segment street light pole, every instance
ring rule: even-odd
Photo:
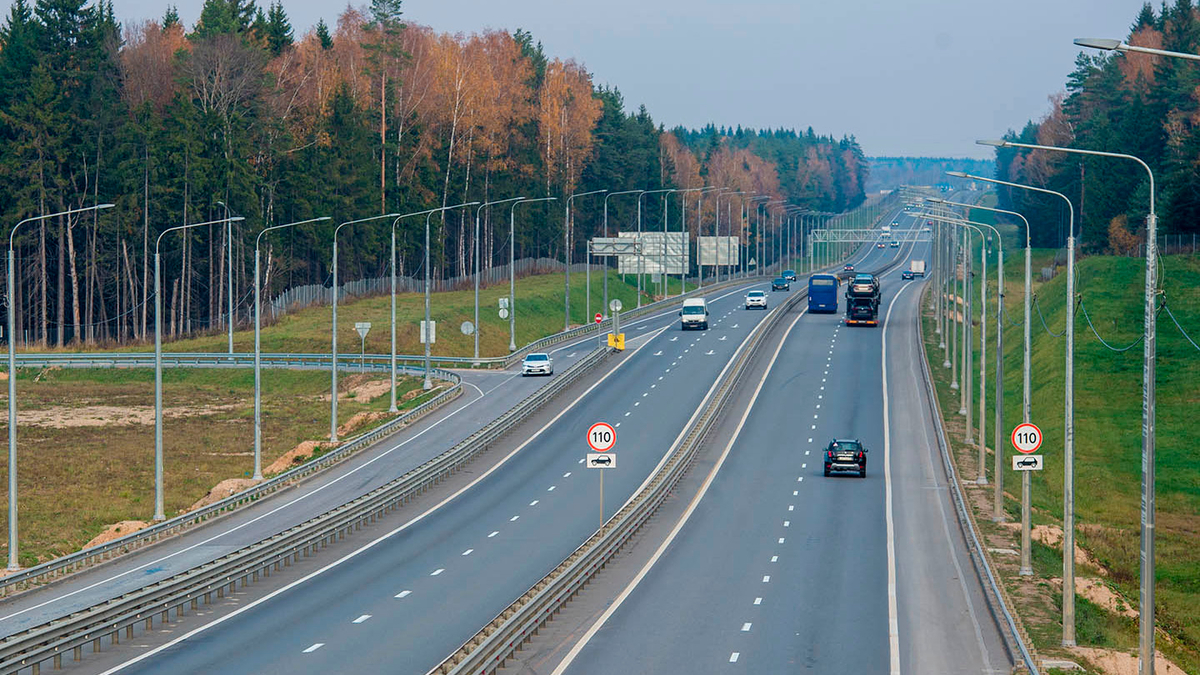
[[[637,197],[637,228],[638,262],[637,285],[637,307],[640,308],[641,304],[642,288],[643,266],[644,256],[641,248],[642,242],[642,197],[648,194],[664,193],[674,191],[670,189],[658,189],[660,190],[640,191]]]
[[[395,218],[401,214],[389,213],[366,218],[343,222],[336,227],[333,235],[332,258],[332,286],[331,290],[332,320],[331,361],[331,407],[330,430],[330,442],[337,442],[338,416],[337,412],[338,390],[338,371],[337,367],[338,351],[337,331],[338,325],[337,313],[339,292],[338,277],[338,253],[337,234],[344,226],[388,218]]]
[[[510,352],[516,351],[515,336],[515,209],[519,204],[552,201],[556,201],[556,196],[532,199],[522,199],[513,203],[510,209],[510,243],[509,247],[510,291],[509,302]]]
[[[479,205],[476,212],[474,235],[474,329],[473,333],[474,339],[474,358],[479,360],[479,336],[480,332],[479,303],[480,249],[479,245],[480,227],[480,212],[487,206],[524,200],[524,196],[487,202]]]
[[[260,334],[261,330],[260,267],[260,243],[263,236],[270,231],[318,222],[332,220],[327,216],[267,227],[257,234],[255,244],[254,289],[254,446],[254,463],[253,480],[262,480],[261,445],[261,353]]]
[[[441,213],[459,208],[477,205],[478,201],[465,203],[433,209],[426,213],[425,231],[424,292],[424,368],[423,390],[427,391],[432,389],[431,372],[431,344],[435,333],[431,319],[431,282],[430,259],[430,219],[434,213]]]
[[[7,310],[8,388],[8,498],[8,570],[19,570],[17,497],[18,493],[17,474],[17,428],[15,342],[16,338],[15,317],[15,260],[14,241],[15,235],[21,225],[57,217],[113,208],[114,204],[106,203],[27,218],[18,222],[10,232],[7,259],[6,305]]]
[[[580,193],[571,194],[566,200],[564,219],[564,254],[566,264],[564,274],[565,281],[564,294],[564,304],[565,312],[564,331],[569,330],[570,326],[570,317],[569,313],[570,299],[569,295],[570,289],[570,282],[571,251],[570,240],[571,204],[574,198],[602,193],[606,193],[608,189],[603,189]]]
[[[219,200],[215,202],[224,208],[227,231],[226,245],[227,249],[227,280],[228,288],[227,311],[228,353],[233,355],[233,327],[234,321],[233,312],[234,302],[233,298],[234,292],[232,266],[233,268],[233,261],[232,222],[229,218],[229,206],[224,202]]]
[[[436,211],[438,209],[429,209],[400,215],[394,220],[390,229],[390,247],[391,251],[390,280],[390,397],[389,412],[394,413],[398,412],[397,397],[397,362],[396,358],[397,344],[396,302],[397,288],[397,264],[396,227],[401,220],[408,217],[428,214]]]
[[[159,249],[163,236],[173,231],[224,223],[228,220],[244,221],[242,216],[182,225],[165,229],[158,236],[155,243],[154,265],[155,271],[155,453],[155,508],[154,521],[165,520],[163,477],[163,442],[162,437],[163,425],[162,386],[162,329],[161,270]]]

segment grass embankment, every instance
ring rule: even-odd
[[[515,340],[518,347],[564,329],[563,274],[546,274],[516,280]],[[331,307],[327,305],[306,308],[286,315],[262,329],[261,344],[263,352],[329,353],[331,340]],[[365,353],[386,354],[390,349],[390,297],[386,295],[338,303],[339,353],[356,354],[362,345],[354,323],[366,321],[373,324],[365,342]],[[431,317],[436,323],[436,340],[431,350],[434,356],[472,357],[475,339],[460,332],[463,321],[474,321],[474,292],[470,289],[432,294]],[[503,356],[509,353],[509,320],[498,317],[498,301],[509,294],[507,283],[480,289],[480,356]],[[419,339],[419,326],[424,317],[424,297],[418,292],[397,295],[397,354],[418,354],[424,351]],[[590,322],[596,312],[602,311],[604,278],[599,272],[591,275],[590,314],[588,310],[585,273],[571,274],[571,326]],[[227,350],[227,332],[216,331],[202,336],[164,341],[165,352],[223,352]],[[626,309],[637,306],[636,275],[625,276],[609,272],[609,299],[619,298]],[[234,331],[234,351],[253,352],[253,326]],[[644,276],[643,304],[652,300],[651,293],[659,287]],[[126,345],[119,351],[147,351],[153,343]],[[679,279],[671,279],[670,293],[679,293]]]
[[[127,520],[151,520],[154,506],[153,370],[146,369],[30,369],[19,372],[19,510],[22,565],[29,565],[78,549],[111,524]],[[165,511],[169,517],[188,508],[224,479],[251,477],[253,464],[253,373],[249,370],[165,369],[164,374],[164,410]],[[263,374],[263,469],[301,443],[329,439],[329,376],[327,372],[266,370]],[[557,274],[522,278],[517,285],[517,344],[524,344],[563,329],[563,277]],[[330,309],[326,306],[297,311],[262,331],[263,351],[329,352]],[[344,302],[339,307],[339,348],[348,354],[359,351],[355,321],[372,321],[366,351],[385,354],[389,348],[389,297]],[[434,294],[431,312],[439,327],[434,355],[471,356],[474,339],[459,332],[461,322],[473,319],[474,296],[471,290]],[[339,424],[344,425],[359,413],[386,413],[389,402],[385,375],[347,376],[340,379]],[[481,290],[481,355],[490,356],[508,354],[508,321],[499,319],[497,301],[509,291],[506,284]],[[423,316],[423,297],[415,293],[397,297],[398,352],[419,354],[418,322]],[[166,351],[222,352],[227,347],[224,333],[171,342]],[[572,275],[572,324],[583,323],[585,315],[585,274]],[[619,298],[626,307],[636,306],[636,288],[614,273],[609,280],[610,298]],[[603,277],[593,274],[591,312],[600,311]],[[249,351],[253,345],[253,331],[235,331],[235,349]],[[420,388],[419,378],[403,378],[398,385],[398,397]],[[428,397],[420,395],[401,402],[402,409],[415,406]],[[8,528],[6,511],[0,515],[0,527]],[[7,465],[0,467],[0,480],[7,481]],[[381,421],[375,418],[352,434]],[[318,446],[304,458],[326,450]],[[7,547],[0,544],[0,556],[7,556]],[[143,352],[145,344],[126,348]],[[374,383],[373,397],[364,393]]]
[[[1097,341],[1080,310],[1076,315],[1075,414],[1075,493],[1077,542],[1089,560],[1077,565],[1076,577],[1093,578],[1118,596],[1107,608],[1077,593],[1077,640],[1080,646],[1130,651],[1137,647],[1137,620],[1114,610],[1138,608],[1143,350],[1140,344],[1124,352],[1114,352]],[[1200,396],[1200,354],[1163,313],[1158,320],[1156,612],[1157,648],[1190,673],[1200,673],[1200,482],[1200,467],[1195,460],[1194,406]],[[1036,308],[1032,318],[1032,420],[1043,430],[1046,470],[1032,474],[1033,525],[1061,532],[1063,508],[1063,470],[1065,341],[1048,333]],[[1101,336],[1116,348],[1130,345],[1142,334],[1144,263],[1141,259],[1096,256],[1078,261],[1077,291]],[[1062,546],[1053,536],[1033,546],[1034,577],[1019,578],[1015,556],[993,555],[1035,645],[1042,655],[1061,655],[1087,664],[1087,653],[1061,648]],[[1200,332],[1200,259],[1184,255],[1163,258],[1165,299],[1194,340]],[[960,392],[949,388],[951,370],[943,368],[931,317],[926,310],[925,335],[947,427],[964,481],[974,482],[977,448],[962,443],[964,419],[957,415]],[[991,523],[992,485],[970,492],[978,523],[993,548],[1019,548],[1019,534],[1011,525],[1020,521],[1020,476],[1006,467],[1005,483],[1007,526]],[[1005,320],[1004,434],[1021,420],[1023,328]],[[1034,251],[1034,290],[1049,330],[1057,334],[1065,329],[1065,267],[1050,282],[1040,283],[1040,269],[1051,264],[1053,251]],[[1023,320],[1023,250],[1006,249],[1006,311],[1013,323]],[[993,447],[994,382],[989,382],[985,429],[989,447]],[[994,373],[995,307],[989,310],[988,370]],[[995,298],[995,260],[989,267],[989,298]],[[978,344],[974,345],[974,396],[978,396]],[[1005,459],[1014,453],[1006,437],[1000,443]],[[977,341],[980,309],[977,294],[974,311]],[[978,415],[977,397],[971,410]]]

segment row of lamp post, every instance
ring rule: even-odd
[[[1146,247],[1143,312],[1143,389],[1139,628],[1139,675],[1153,675],[1155,649],[1154,622],[1155,447],[1156,297],[1158,282],[1156,239],[1155,183],[1153,171],[1142,159],[1128,154],[998,140],[984,140],[977,143],[993,147],[1048,151],[1134,161],[1146,171],[1149,182],[1149,210],[1146,220]],[[1073,206],[1066,196],[1052,190],[958,172],[947,172],[952,176],[1056,195],[1067,201],[1069,216],[1067,274],[1064,418],[1064,458],[1063,625],[1062,644],[1072,646],[1076,643],[1074,569],[1074,310],[1076,300],[1075,257],[1076,241]],[[997,355],[994,519],[1003,519],[1001,444],[1003,345],[1003,252],[998,250],[1000,275],[997,315]],[[1030,422],[1031,252],[1028,220],[1016,212],[929,199],[940,204],[994,211],[1020,217],[1025,223],[1026,232],[1022,412],[1023,421]],[[1166,57],[1200,60],[1198,55],[1128,45],[1121,40],[1075,39],[1077,45],[1096,49],[1146,53]],[[1021,574],[1032,574],[1029,546],[1029,472],[1023,472]],[[979,224],[939,216],[945,222],[974,226]],[[981,371],[985,353],[981,346]],[[981,479],[984,460],[981,453]]]

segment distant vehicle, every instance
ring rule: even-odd
[[[771,291],[781,290],[786,291],[790,290],[790,284],[788,280],[784,277],[780,277],[773,280],[771,286]]]
[[[891,226],[886,225],[881,227],[881,238],[887,239],[891,237]],[[893,225],[897,225],[899,224],[893,221]]]
[[[858,473],[859,477],[866,478],[866,454],[868,450],[856,439],[833,439],[827,446],[824,461],[824,476],[830,476],[833,471],[854,471]]]
[[[891,226],[899,226],[899,224],[900,224],[898,220],[893,220],[891,224]]]
[[[848,263],[843,266],[843,271],[854,271],[854,265],[849,263]]]
[[[612,461],[610,457],[606,455],[602,454],[599,456],[594,458],[592,461],[593,464],[606,466],[610,465]]]
[[[1017,461],[1017,467],[1035,467],[1038,465],[1038,461],[1035,457],[1026,456]]]
[[[881,241],[876,244],[876,248],[881,249],[887,248],[885,243]]]
[[[691,328],[695,328],[701,330],[707,330],[708,326],[708,313],[706,302],[703,298],[693,298],[685,300],[682,308],[679,314],[681,318],[681,326],[682,330],[687,330]]]
[[[781,276],[790,282],[793,282],[797,280],[797,275],[795,271],[791,270],[786,270],[782,272]]]
[[[890,242],[890,247],[892,248],[896,248],[900,247],[900,242],[894,240]]]
[[[902,270],[902,280],[910,280],[914,279],[913,271],[909,270]]]
[[[914,259],[910,261],[909,271],[915,276],[925,277],[926,263],[925,259]]]
[[[838,292],[839,282],[837,277],[831,274],[815,274],[809,277],[808,296],[808,306],[809,312],[836,313],[838,306]]]
[[[546,353],[535,352],[527,355],[522,362],[522,376],[535,375],[553,375],[553,363],[551,357]]]
[[[748,310],[752,308],[760,308],[765,310],[768,308],[767,301],[767,297],[765,292],[760,290],[750,290],[745,297],[745,308]]]

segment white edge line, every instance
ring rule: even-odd
[[[890,675],[900,675],[900,644],[898,620],[897,583],[894,518],[893,513],[893,492],[890,459],[891,455],[890,422],[887,370],[887,332],[890,326],[890,318],[898,297],[914,282],[910,281],[899,289],[889,304],[881,335],[881,372],[883,412],[885,500],[885,514],[887,537],[887,576],[890,670]]]
[[[235,610],[136,657],[106,670],[100,675],[110,675],[149,658],[186,640],[258,606],[289,590],[305,583],[363,553],[423,520],[447,504],[455,500],[503,466],[554,424],[609,377],[632,360],[628,358],[623,360],[569,404],[542,427],[497,463],[468,484],[422,513],[336,560],[290,583]],[[646,345],[642,345],[629,353],[634,355]],[[659,332],[668,328],[664,326]]]
[[[688,521],[718,474],[742,430],[790,332],[808,309],[804,309],[795,318],[780,341],[747,406],[731,438],[698,492],[693,498],[688,507],[670,533],[635,577],[605,611],[576,643],[553,671],[551,675],[562,675],[592,638],[633,592],[665,552]]]

